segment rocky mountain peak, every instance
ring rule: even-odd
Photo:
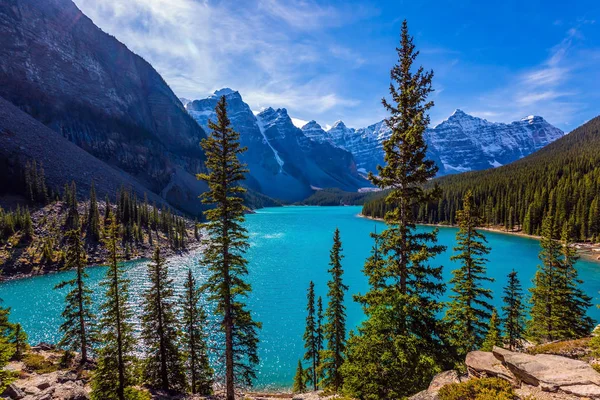
[[[217,97],[227,96],[235,93],[239,94],[238,92],[233,90],[229,88],[221,88],[223,89],[216,90],[213,94],[212,96]]]
[[[301,127],[303,128],[301,128],[303,131],[308,130],[322,129],[321,125],[314,120],[312,120],[310,121]]]

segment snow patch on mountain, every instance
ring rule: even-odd
[[[542,117],[531,115],[509,124],[492,122],[468,114],[457,108],[450,117],[434,127],[426,130],[424,137],[428,145],[428,157],[438,164],[440,175],[451,174],[502,166],[533,153],[564,135],[564,132],[548,123]],[[326,141],[351,152],[356,160],[358,170],[375,171],[378,164],[383,166],[383,143],[392,133],[384,120],[364,128],[355,129],[347,127],[342,121],[338,121],[328,130],[321,132],[320,127],[316,122],[312,121],[303,127],[303,131],[314,140]]]

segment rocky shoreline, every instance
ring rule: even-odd
[[[64,247],[64,233],[58,224],[64,219],[65,207],[61,202],[54,202],[31,213],[34,230],[34,239],[29,243],[22,244],[17,232],[15,239],[0,244],[0,282],[21,279],[63,271],[64,265],[60,258],[49,261],[42,257],[44,242],[52,241],[55,253],[62,251]],[[141,233],[142,241],[126,242],[127,252],[123,248],[121,261],[128,261],[148,259],[152,256],[155,246],[159,245],[163,254],[166,258],[188,254],[202,250],[202,239],[203,231],[199,229],[197,240],[194,231],[195,222],[185,219],[185,228],[186,236],[184,248],[174,248],[170,243],[169,238],[162,232],[145,230]],[[89,267],[105,265],[109,255],[101,243],[88,243],[86,244],[87,258],[87,263]],[[102,216],[106,210],[106,204],[100,200],[97,205]],[[79,204],[80,215],[85,215],[87,202]],[[152,242],[149,237],[151,234],[153,238]]]

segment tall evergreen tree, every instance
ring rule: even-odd
[[[346,348],[346,308],[344,304],[344,293],[348,290],[348,286],[343,283],[343,268],[341,262],[343,258],[342,251],[342,244],[339,229],[336,228],[333,239],[333,244],[330,254],[330,268],[328,271],[331,275],[331,279],[328,283],[328,297],[329,301],[325,312],[326,322],[323,329],[325,338],[327,342],[327,349],[322,352],[321,359],[321,365],[324,375],[323,382],[325,387],[331,388],[336,392],[340,389],[343,383],[341,368],[344,361],[344,355]]]
[[[100,240],[100,215],[97,201],[94,181],[92,180],[90,192],[90,207],[88,215],[87,228],[87,232],[89,237],[96,241]]]
[[[210,275],[204,288],[210,292],[209,300],[216,302],[216,311],[222,318],[220,326],[225,336],[226,400],[234,400],[236,382],[250,386],[256,375],[255,368],[259,361],[257,352],[258,340],[257,330],[262,326],[253,319],[243,300],[251,291],[251,287],[244,279],[248,273],[247,264],[244,254],[249,246],[247,232],[243,225],[244,217],[244,208],[242,194],[246,191],[240,184],[248,170],[239,160],[239,156],[246,150],[240,146],[238,133],[233,130],[227,114],[225,97],[223,95],[216,106],[217,122],[209,121],[210,136],[202,141],[202,146],[206,154],[206,166],[209,172],[200,174],[198,178],[207,182],[209,190],[201,195],[203,203],[214,207],[205,211],[207,236],[207,246],[203,260],[208,266]]]
[[[534,286],[530,288],[531,298],[530,320],[528,322],[527,333],[534,341],[538,342],[551,341],[557,339],[557,327],[560,323],[559,318],[556,290],[559,282],[560,260],[562,248],[559,242],[554,239],[556,236],[556,229],[553,216],[549,213],[544,219],[542,230],[542,237],[540,242],[541,248],[539,257],[542,263],[538,268],[534,278]]]
[[[323,329],[324,319],[322,298],[320,295],[317,300],[317,306],[316,325],[315,338],[317,351],[316,352],[316,365],[319,366],[321,365],[321,354],[324,348],[324,334]],[[320,368],[317,368],[317,386],[322,377],[322,373],[320,372]]]
[[[491,250],[486,245],[486,238],[475,229],[481,223],[474,207],[472,193],[468,190],[464,198],[462,210],[457,212],[457,219],[459,227],[456,237],[458,246],[453,249],[457,254],[451,257],[451,260],[461,262],[461,267],[453,271],[453,276],[450,281],[452,288],[451,301],[446,313],[446,319],[449,323],[450,335],[450,341],[457,351],[460,360],[469,352],[478,349],[482,344],[488,327],[484,321],[490,318],[493,306],[489,303],[492,297],[491,290],[484,287],[484,283],[494,281],[486,275],[485,256]]]
[[[128,304],[129,296],[129,280],[124,277],[124,269],[119,260],[119,227],[116,220],[116,216],[110,212],[109,222],[104,234],[105,245],[109,253],[109,263],[106,276],[100,285],[106,289],[105,301],[100,308],[102,314],[99,323],[101,328],[100,339],[101,346],[98,352],[98,363],[93,375],[91,399],[96,400],[126,400],[126,391],[133,382],[132,371],[133,353],[135,342],[131,322],[132,312]]]
[[[152,260],[148,265],[148,274],[150,285],[144,293],[143,310],[141,318],[142,328],[141,336],[145,345],[144,376],[147,383],[152,386],[164,390],[183,390],[186,386],[181,354],[179,350],[178,327],[174,295],[173,280],[169,277],[168,267],[157,245]]]
[[[493,308],[491,316],[489,320],[487,333],[484,341],[481,348],[482,351],[492,351],[494,346],[502,346],[502,336],[500,326],[500,321],[498,317],[497,312]]]
[[[65,193],[67,210],[67,214],[65,224],[66,231],[80,228],[80,218],[78,210],[77,194],[76,185],[74,181],[73,181],[69,190],[67,185],[65,188]]]
[[[576,249],[572,247],[573,229],[572,224],[566,223],[563,227],[561,235],[562,253],[562,261],[560,270],[559,270],[557,295],[558,311],[560,320],[557,329],[557,333],[561,339],[566,339],[577,338],[589,335],[595,325],[593,319],[587,315],[587,311],[592,305],[592,298],[585,293],[580,287],[583,282],[578,276],[578,272],[575,265],[579,258],[576,253]]]
[[[557,228],[553,213],[548,213],[543,222],[541,244],[540,259],[542,263],[538,268],[534,280],[534,285],[531,289],[531,309],[527,332],[532,340],[539,342],[576,338],[589,334],[594,325],[592,319],[587,316],[587,310],[591,305],[591,298],[584,293],[580,288],[581,281],[574,266],[577,260],[575,250],[571,247],[572,225],[565,224],[562,234],[562,243],[558,239]]]
[[[191,270],[189,268],[187,278],[184,284],[184,290],[180,300],[180,305],[183,311],[182,320],[182,326],[183,334],[182,341],[186,362],[185,369],[189,377],[190,388],[193,394],[208,395],[212,394],[213,375],[213,371],[209,363],[206,339],[206,335],[204,331],[207,321],[207,316],[201,304],[201,292],[197,285]]]
[[[92,310],[92,301],[91,297],[92,291],[85,283],[88,276],[85,270],[87,259],[87,255],[84,247],[80,229],[68,231],[66,235],[68,245],[66,253],[65,268],[75,270],[75,278],[63,281],[55,286],[55,289],[60,289],[66,286],[72,287],[65,297],[65,308],[62,314],[63,322],[59,328],[63,335],[58,345],[70,351],[79,351],[81,356],[80,361],[82,365],[88,362],[88,354],[93,351],[95,324],[95,316]]]
[[[444,250],[444,246],[436,245],[438,230],[417,232],[413,211],[440,196],[436,185],[432,191],[424,190],[423,185],[436,175],[437,169],[434,162],[426,158],[427,146],[423,135],[429,123],[428,111],[434,104],[426,99],[433,90],[431,83],[433,74],[413,65],[418,55],[405,20],[402,25],[400,46],[398,50],[398,64],[391,69],[390,100],[384,99],[382,104],[391,114],[386,123],[392,133],[383,145],[385,166],[379,166],[377,176],[371,173],[370,178],[374,185],[387,191],[385,203],[390,207],[384,217],[387,227],[379,236],[378,249],[382,261],[372,266],[365,265],[365,273],[369,280],[370,291],[356,298],[363,306],[367,319],[348,343],[348,361],[344,369],[347,391],[355,397],[370,399],[403,397],[424,388],[439,369],[437,365],[444,361],[444,352],[440,340],[442,329],[437,317],[443,306],[438,299],[443,293],[442,268],[429,265],[429,260]]]
[[[298,363],[294,379],[292,391],[294,393],[302,393],[306,392],[306,386],[305,377],[306,373],[302,365],[302,361],[298,359]]]
[[[503,321],[505,330],[505,340],[511,350],[521,349],[523,337],[525,330],[525,313],[524,309],[522,287],[515,270],[508,274],[508,275],[508,283],[504,290],[504,295],[503,299],[504,305],[502,309],[504,313],[504,317]]]
[[[307,312],[305,332],[303,337],[304,341],[304,347],[306,351],[304,355],[304,360],[309,361],[310,365],[306,370],[307,378],[307,384],[312,384],[315,391],[317,390],[318,382],[317,378],[318,358],[317,329],[315,317],[315,301],[314,284],[311,280],[307,294]]]
[[[14,351],[13,358],[17,360],[21,359],[28,346],[28,335],[23,329],[21,323],[16,323],[8,337],[9,343],[13,345]]]

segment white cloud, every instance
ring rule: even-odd
[[[237,3],[190,0],[75,0],[78,6],[99,26],[149,61],[165,79],[178,96],[189,98],[200,98],[220,87],[231,87],[239,91],[253,107],[285,107],[297,113],[321,112],[356,106],[359,102],[342,96],[336,71],[317,69],[333,60],[351,60],[359,66],[365,61],[360,55],[337,44],[327,36],[315,36],[315,32],[330,26],[337,26],[360,17],[360,12],[349,19],[349,10],[320,6],[309,0],[294,1],[264,0]],[[300,34],[307,28],[311,29],[311,35]]]

